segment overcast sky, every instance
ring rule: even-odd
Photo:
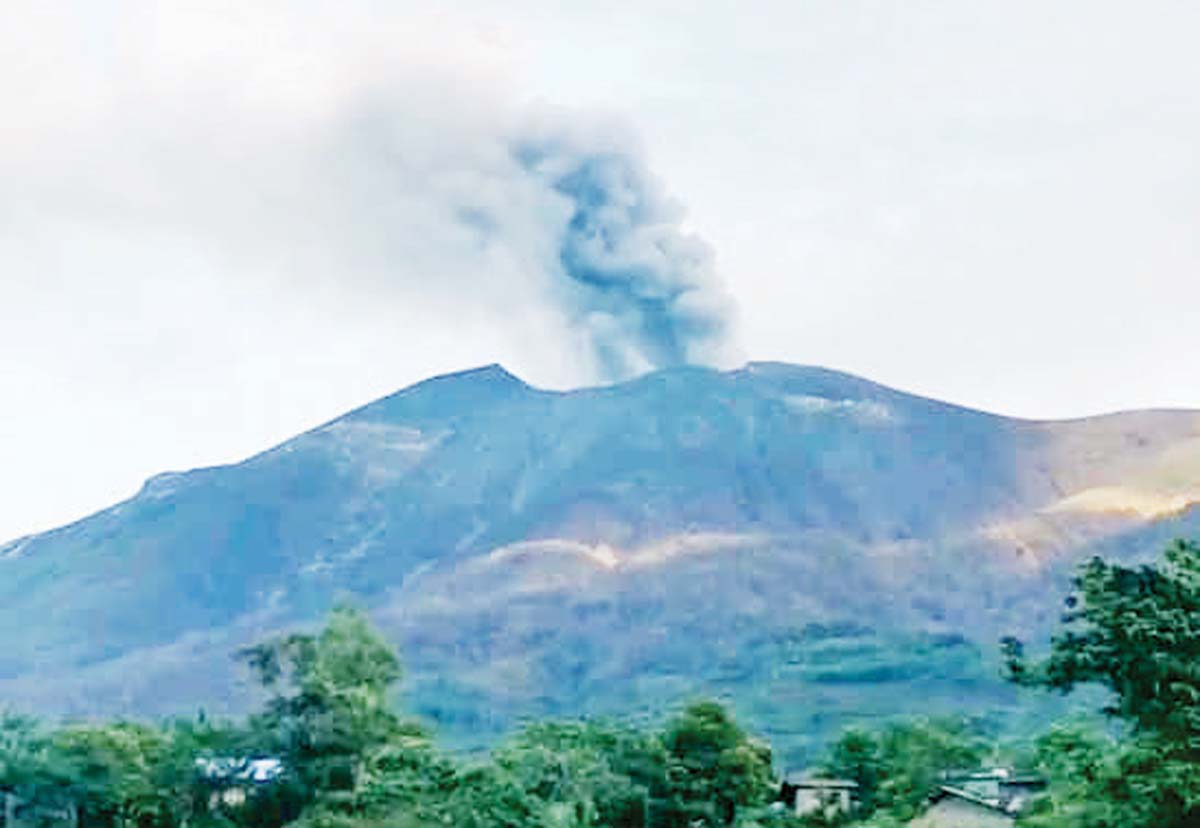
[[[0,43],[0,539],[57,525],[131,495],[150,474],[235,460],[430,374],[499,361],[534,384],[570,388],[684,360],[732,367],[749,358],[821,364],[950,401],[1023,417],[1066,417],[1145,406],[1200,406],[1200,60],[1200,4],[1188,2],[606,2],[457,2],[452,13],[408,2],[8,3]]]

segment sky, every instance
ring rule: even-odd
[[[104,0],[56,4],[10,0],[0,41],[0,540],[62,524],[132,495],[154,473],[239,460],[363,403],[434,374],[496,362],[536,385],[566,389],[684,362],[733,368],[749,360],[780,360],[843,369],[910,391],[1014,416],[1057,419],[1139,407],[1200,407],[1200,63],[1194,57],[1200,6],[1184,2],[723,2],[460,2],[453,4],[310,0],[142,4]]]

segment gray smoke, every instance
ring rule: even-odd
[[[525,323],[538,327],[537,350],[558,349],[588,380],[620,380],[649,370],[684,364],[725,365],[737,359],[731,344],[731,302],[716,274],[711,247],[684,228],[684,212],[648,170],[638,144],[622,129],[573,113],[556,110],[445,114],[425,100],[393,91],[372,97],[338,132],[327,168],[335,171],[328,199],[356,220],[331,215],[328,225],[345,228],[352,237],[343,243],[376,263],[378,290],[404,293],[406,285],[449,299],[452,306],[489,303],[499,317],[535,316]]]
[[[0,138],[0,173],[10,185],[0,195],[0,269],[11,281],[1,299],[54,306],[56,294],[97,295],[114,332],[112,347],[132,341],[124,332],[155,326],[127,353],[106,352],[107,341],[84,348],[102,366],[125,366],[131,385],[160,365],[180,365],[168,349],[216,376],[245,371],[247,353],[281,361],[324,342],[318,358],[334,373],[369,359],[395,383],[398,363],[418,374],[500,360],[537,383],[559,386],[618,379],[671,364],[729,362],[729,301],[716,278],[710,248],[682,228],[683,213],[648,172],[636,143],[613,125],[522,103],[490,77],[506,60],[475,37],[447,51],[463,31],[459,22],[403,17],[404,27],[381,33],[370,10],[349,11],[334,30],[279,3],[211,14],[164,5],[150,21],[133,21],[120,49],[104,56],[76,47],[8,82],[38,81],[43,95],[16,97],[8,121],[21,127]],[[23,26],[50,26],[45,39],[66,43],[93,36],[85,23],[31,13]],[[213,339],[211,332],[233,328],[238,336]],[[30,331],[15,330],[12,341],[28,341]]]
[[[712,361],[727,344],[729,300],[723,295],[713,267],[713,253],[705,242],[682,229],[683,210],[668,198],[633,150],[593,142],[593,146],[563,130],[536,133],[516,140],[513,151],[521,167],[570,202],[570,212],[557,230],[559,283],[553,292],[574,324],[586,331],[596,362],[606,379],[623,378],[651,368]]]

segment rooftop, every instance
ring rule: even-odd
[[[857,789],[859,784],[851,780],[811,776],[804,773],[790,773],[785,778],[786,784],[799,788],[842,789]]]

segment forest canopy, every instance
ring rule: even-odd
[[[655,726],[590,719],[530,722],[485,756],[460,756],[440,747],[430,729],[392,706],[403,672],[399,656],[358,608],[338,606],[317,632],[282,634],[236,653],[266,695],[261,709],[240,721],[216,721],[203,716],[155,724],[129,721],[51,725],[11,711],[0,715],[0,790],[12,815],[34,814],[30,821],[111,828],[201,828],[205,826],[356,828],[391,826],[718,828],[741,826],[900,825],[923,813],[949,773],[1005,764],[1037,774],[1047,785],[1022,814],[1019,824],[1041,828],[1180,828],[1200,822],[1200,545],[1178,540],[1156,565],[1128,567],[1095,558],[1079,569],[1060,631],[1042,657],[1030,658],[1022,641],[1006,638],[1001,644],[1009,680],[1031,690],[1067,693],[1084,684],[1107,688],[1106,718],[1076,718],[1056,724],[1030,743],[1010,742],[964,718],[935,718],[885,722],[846,730],[809,771],[853,785],[851,806],[797,815],[781,802],[781,775],[766,741],[746,731],[726,704],[696,699]]]

